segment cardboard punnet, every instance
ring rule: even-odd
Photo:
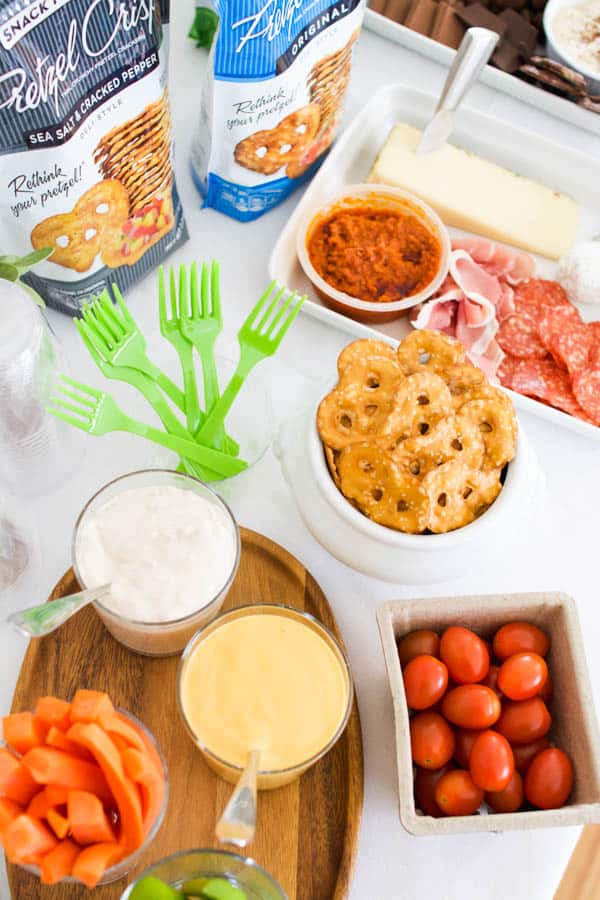
[[[541,827],[577,825],[600,821],[600,738],[580,627],[574,600],[564,593],[552,592],[448,597],[388,602],[378,609],[377,616],[394,707],[396,739],[400,819],[406,830],[415,835],[453,834],[462,832],[495,831]],[[569,754],[574,766],[574,788],[568,805],[556,810],[530,810],[513,813],[436,818],[422,814],[415,806],[413,787],[413,767],[410,748],[409,715],[395,640],[411,631],[426,628],[441,632],[450,625],[465,625],[484,637],[491,637],[500,626],[514,620],[531,622],[543,628],[551,639],[548,661],[554,684],[554,696],[550,706],[553,722],[548,736],[551,742]]]

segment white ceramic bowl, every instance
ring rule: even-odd
[[[371,183],[365,184],[348,185],[330,197],[328,201],[310,210],[299,226],[297,236],[297,253],[300,264],[321,299],[329,306],[339,312],[361,321],[382,323],[398,318],[410,309],[433,295],[441,285],[447,275],[451,245],[449,233],[437,213],[415,195],[396,187]],[[308,243],[314,227],[335,208],[350,207],[358,201],[365,200],[382,209],[401,210],[415,216],[440,241],[441,253],[439,266],[435,276],[424,289],[401,300],[390,302],[373,302],[362,300],[336,289],[321,277],[312,264],[308,251]]]
[[[579,72],[585,77],[589,92],[593,94],[600,94],[600,75],[582,65],[573,57],[563,49],[554,36],[553,24],[556,14],[563,8],[581,5],[585,0],[549,0],[545,8],[543,18],[543,25],[547,41],[547,53],[550,58],[562,63]]]
[[[283,470],[301,515],[312,534],[335,557],[354,569],[385,581],[410,584],[432,583],[484,569],[493,561],[504,557],[511,542],[517,543],[526,533],[534,514],[539,512],[543,496],[543,478],[532,450],[520,426],[516,457],[509,465],[504,486],[497,499],[483,515],[467,526],[445,534],[419,535],[404,534],[373,522],[352,506],[335,486],[328,469],[316,424],[314,407],[303,419],[285,422],[278,437],[277,450]]]

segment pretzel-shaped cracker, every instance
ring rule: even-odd
[[[339,375],[338,388],[341,389],[354,384],[364,398],[385,398],[391,400],[399,386],[405,379],[396,360],[383,357],[375,357],[371,356],[356,362],[350,366],[346,366]]]
[[[479,429],[485,446],[485,453],[482,465],[482,470],[489,470],[504,466],[508,462],[513,459],[516,449],[517,427],[516,417],[510,399],[501,391],[494,389],[493,395],[487,398],[468,401],[460,409],[456,417],[459,428],[467,428],[470,424]]]
[[[380,358],[382,357],[397,364],[397,351],[390,345],[383,341],[369,338],[356,340],[347,345],[339,354],[337,363],[338,373],[341,375],[346,368],[354,366],[358,362],[375,357]]]
[[[425,371],[444,372],[448,367],[464,363],[466,359],[464,348],[458,341],[440,332],[424,330],[414,330],[407,335],[398,347],[397,355],[402,369],[407,374]]]
[[[496,498],[501,489],[498,469],[486,472],[469,469],[459,459],[445,463],[427,474],[423,480],[423,486],[429,494],[431,505],[431,514],[427,525],[433,533],[445,533],[467,525],[484,512]]]
[[[234,159],[242,166],[265,175],[272,175],[284,166],[300,158],[316,136],[320,118],[320,110],[317,104],[311,103],[297,110],[281,120],[275,128],[256,132],[237,143],[234,152]]]
[[[452,399],[452,406],[456,412],[463,404],[473,399],[482,399],[491,395],[493,389],[490,385],[483,371],[469,364],[451,366],[438,372],[448,385]]]
[[[82,220],[88,227],[94,228],[101,233],[105,228],[111,229],[119,229],[128,218],[130,205],[127,189],[117,179],[106,179],[95,184],[79,198],[73,210],[74,214]]]
[[[347,498],[355,502],[359,509],[375,522],[408,533],[419,533],[425,529],[430,515],[430,497],[420,481],[397,467],[389,453],[372,443],[364,442],[346,447],[339,456],[338,469],[342,491]]]
[[[392,396],[377,398],[365,396],[357,385],[348,385],[343,388],[336,388],[320,403],[317,415],[317,425],[319,433],[324,443],[335,450],[340,450],[354,443],[363,441],[379,432],[392,407]]]
[[[53,253],[48,257],[48,261],[81,272],[88,271],[100,249],[100,234],[98,230],[81,220],[73,213],[66,213],[49,217],[37,224],[31,232],[31,244],[36,249],[54,247]]]
[[[394,408],[386,421],[381,433],[382,440],[387,440],[390,450],[408,439],[420,439],[422,447],[438,439],[443,431],[448,430],[448,417],[451,406],[451,400],[448,388],[442,378],[430,371],[423,371],[408,376],[399,386],[394,399]]]

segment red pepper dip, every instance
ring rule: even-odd
[[[385,303],[402,300],[420,292],[433,280],[438,271],[442,252],[441,242],[416,215],[399,210],[364,206],[336,208],[315,226],[310,236],[307,249],[311,263],[320,276],[331,286],[353,297],[364,301]]]

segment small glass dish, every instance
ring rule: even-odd
[[[316,209],[312,209],[300,223],[297,234],[297,255],[302,268],[322,301],[334,310],[359,321],[381,323],[397,319],[411,308],[432,296],[442,284],[448,272],[451,245],[448,231],[435,211],[413,194],[392,186],[375,184],[348,185]],[[337,289],[323,279],[312,264],[308,249],[314,229],[334,211],[345,209],[360,209],[366,206],[380,210],[389,210],[415,216],[437,240],[440,246],[440,259],[436,274],[423,289],[400,300],[387,302],[373,302],[360,299]]]
[[[138,879],[127,887],[121,896],[121,900],[129,900],[134,887],[143,877],[152,876],[178,889],[187,881],[198,878],[224,878],[244,892],[248,900],[289,900],[283,890],[267,872],[253,860],[224,850],[198,849],[180,852],[167,857],[150,867],[140,875]]]
[[[189,643],[181,657],[177,678],[177,698],[180,714],[190,737],[200,750],[210,768],[219,776],[230,783],[238,783],[244,769],[235,763],[220,757],[209,749],[197,736],[186,714],[183,698],[183,684],[186,674],[186,667],[196,648],[218,628],[239,617],[266,614],[275,615],[300,621],[303,625],[317,633],[334,654],[342,672],[346,694],[344,713],[331,738],[312,756],[287,768],[275,769],[258,769],[257,785],[259,790],[272,790],[293,782],[330,751],[344,732],[352,709],[353,699],[353,681],[349,662],[345,653],[332,633],[319,621],[309,613],[281,604],[268,603],[242,606],[223,613],[197,633]]]
[[[164,656],[175,655],[181,652],[195,632],[214,618],[220,610],[237,572],[241,553],[241,539],[238,525],[228,505],[209,486],[189,475],[162,469],[149,469],[123,475],[105,485],[85,505],[76,522],[72,540],[72,555],[73,567],[78,581],[82,588],[94,587],[86,582],[78,562],[77,549],[82,526],[90,515],[124,491],[143,487],[168,485],[193,492],[219,506],[226,514],[234,530],[236,543],[236,552],[233,568],[221,589],[208,604],[181,618],[164,621],[140,621],[128,618],[114,611],[100,600],[94,602],[94,607],[106,627],[116,640],[135,652],[149,656]]]
[[[169,787],[168,772],[165,760],[157,741],[144,724],[131,713],[118,707],[117,711],[132,722],[137,728],[141,730],[156,751],[162,765],[165,788],[165,792],[161,809],[156,818],[144,842],[138,849],[118,863],[108,868],[98,883],[98,887],[115,881],[122,878],[134,869],[158,833],[165,817],[169,798]],[[61,880],[61,884],[77,884],[84,892],[84,887],[81,882],[69,876]],[[21,865],[25,870],[39,877],[40,873],[39,867],[32,865]]]

